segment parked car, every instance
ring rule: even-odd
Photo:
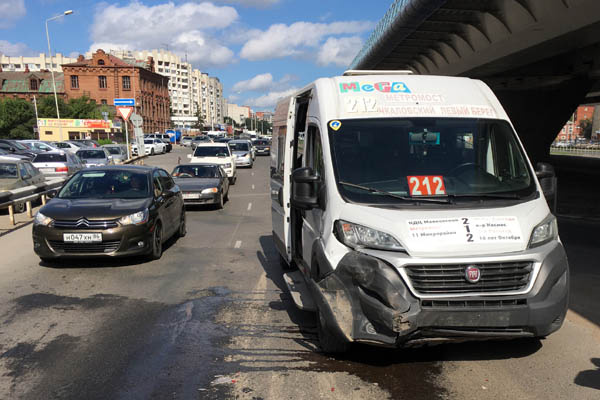
[[[172,143],[168,140],[163,139],[159,138],[157,139],[160,140],[165,144],[165,150],[167,153],[171,151],[173,147]]]
[[[0,157],[0,191],[8,190],[12,190],[37,184],[41,184],[45,181],[45,177],[27,160],[18,160],[11,157]],[[25,212],[25,203],[15,203],[14,208],[15,212]]]
[[[85,166],[77,156],[68,152],[60,151],[50,151],[42,153],[36,155],[32,162],[35,167],[43,174],[47,177],[67,177],[72,175],[85,167]]]
[[[144,150],[146,155],[162,154],[166,153],[166,146],[163,140],[150,138],[144,140]],[[138,155],[138,147],[136,142],[132,146],[132,154]]]
[[[26,155],[20,154],[12,153],[4,149],[0,148],[0,157],[5,158],[9,158],[17,160],[25,160],[29,161],[30,157]]]
[[[34,250],[41,260],[47,262],[65,257],[108,256],[128,256],[144,254],[153,259],[161,258],[164,242],[173,235],[184,236],[186,232],[186,222],[184,205],[180,189],[166,171],[157,167],[134,166],[110,166],[83,170],[72,176],[56,194],[35,216],[32,233]]]
[[[216,164],[220,164],[227,174],[228,177],[231,184],[235,184],[237,178],[237,174],[235,162],[233,155],[228,145],[224,143],[202,143],[197,145],[193,154],[189,154],[187,157],[191,159],[191,163]]]
[[[75,154],[82,146],[73,143],[68,141],[63,141],[59,142],[51,142],[51,144],[60,150],[67,151],[73,154]]]
[[[6,150],[8,152],[14,154],[27,156],[31,161],[37,152],[31,150],[22,144],[15,140],[5,139],[0,139],[0,149]]]
[[[122,145],[116,144],[109,144],[101,146],[104,148],[109,152],[112,157],[114,164],[118,164],[122,163],[127,160],[127,152],[126,148]]]
[[[39,140],[19,140],[18,142],[30,148],[31,150],[39,152],[46,151],[56,151],[61,150],[52,144],[52,143]]]
[[[77,140],[71,140],[69,141],[76,144],[80,143],[81,145],[81,147],[91,147],[95,148],[100,147],[99,143],[98,142],[94,140],[84,139],[81,139]]]
[[[106,149],[100,147],[98,148],[83,148],[77,151],[76,156],[84,162],[87,168],[98,166],[104,166],[113,164],[112,158]]]
[[[194,136],[191,146],[193,150],[194,149],[199,145],[197,144],[206,143],[211,143],[213,142],[211,138],[205,135]]]
[[[228,200],[229,188],[229,180],[225,171],[219,164],[183,164],[175,167],[172,173],[175,182],[180,188],[182,192],[184,203],[192,205],[207,204],[214,204],[223,209],[224,202]]]
[[[181,138],[180,144],[185,147],[190,147],[192,146],[192,142],[193,138],[190,136],[185,136]]]
[[[269,140],[263,139],[256,139],[252,141],[253,145],[256,150],[256,154],[259,155],[270,155],[270,150],[271,144]]]
[[[246,140],[231,140],[228,144],[234,156],[236,166],[240,167],[244,166],[252,168],[253,167],[252,148],[251,144]]]

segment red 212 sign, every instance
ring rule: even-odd
[[[442,195],[446,195],[446,191],[443,178],[442,176],[407,176],[408,183],[411,196],[421,196]]]

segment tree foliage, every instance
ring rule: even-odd
[[[34,138],[33,128],[36,123],[33,105],[27,101],[22,99],[15,99],[7,98],[5,99],[0,99],[0,137],[9,138]]]
[[[592,121],[588,119],[583,119],[578,123],[581,132],[584,137],[588,139],[591,139],[592,131]]]

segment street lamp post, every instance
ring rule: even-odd
[[[45,24],[48,46],[50,61],[50,68],[52,79],[54,95],[58,121],[59,129],[60,141],[64,140],[63,135],[58,103],[55,79],[53,65],[53,60],[50,43],[49,33],[48,26],[48,22],[62,17],[73,13],[73,10],[68,10],[61,14],[47,19]],[[65,87],[66,87],[66,82],[64,82]],[[64,75],[62,80],[64,81]]]

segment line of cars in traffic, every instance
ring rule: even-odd
[[[248,158],[254,161],[256,149],[244,139],[227,143],[208,141],[196,145],[188,163],[177,165],[171,174],[161,168],[146,166],[116,165],[101,166],[82,170],[73,175],[62,187],[50,193],[51,200],[35,215],[32,233],[34,252],[45,262],[50,263],[64,257],[119,256],[144,256],[150,259],[161,258],[164,241],[173,236],[183,237],[186,233],[186,206],[195,205],[214,204],[219,208],[223,207],[229,196],[230,185],[237,181],[236,164],[247,165]],[[236,157],[236,152],[241,155],[245,152],[248,156]]]

